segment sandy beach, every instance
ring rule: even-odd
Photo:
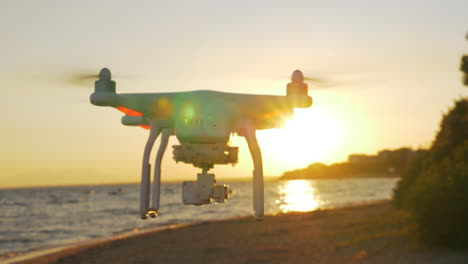
[[[390,202],[377,202],[369,204],[338,209],[299,213],[280,214],[266,217],[263,221],[256,221],[252,218],[244,218],[187,225],[174,229],[170,228],[162,231],[143,231],[139,234],[111,239],[58,250],[48,254],[19,261],[14,263],[140,263],[267,263],[468,263],[468,252],[428,248],[417,243],[409,234],[408,215],[392,206]]]

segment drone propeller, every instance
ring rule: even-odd
[[[366,74],[358,73],[343,74],[335,73],[327,74],[324,76],[326,74],[310,75],[303,76],[301,72],[295,71],[291,77],[291,82],[304,83],[308,83],[311,89],[322,89],[337,88],[353,86],[364,84],[375,81],[375,73],[370,73]]]
[[[112,79],[112,75],[108,68],[103,68],[98,74],[94,72],[94,73],[82,71],[83,72],[77,72],[67,76],[67,82],[76,86],[87,87],[92,88],[95,81],[100,80],[98,79],[104,80],[108,80]],[[134,79],[130,77],[125,75],[123,76],[120,75],[116,78],[121,79]]]
[[[312,87],[327,88],[333,86],[333,84],[327,79],[326,78],[313,76],[314,77],[308,76],[304,76],[301,71],[297,70],[295,71],[294,71],[291,77],[291,82],[300,84],[303,83],[309,83]]]
[[[99,75],[97,74],[77,73],[79,74],[74,74],[70,76],[69,77],[68,81],[72,84],[79,86],[87,86],[92,87],[90,84],[94,82],[95,80],[99,79]]]
[[[327,82],[326,79],[317,77],[304,77],[304,81],[312,82],[322,84]]]

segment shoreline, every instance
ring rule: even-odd
[[[131,238],[136,237],[147,234],[151,234],[167,230],[182,228],[193,225],[200,224],[201,223],[190,223],[172,224],[145,229],[137,231],[130,231],[110,237],[105,238],[101,238],[91,239],[86,241],[74,243],[64,246],[60,246],[30,251],[32,252],[20,253],[14,257],[8,258],[0,261],[1,264],[24,263],[28,263],[37,259],[43,258],[47,256],[64,256],[90,248],[117,241]]]
[[[33,259],[56,255],[65,256],[85,249],[110,243],[117,241],[156,233],[169,230],[174,230],[191,226],[227,221],[244,219],[245,218],[250,218],[250,216],[245,216],[243,217],[233,217],[221,219],[195,222],[188,223],[170,224],[145,229],[141,229],[137,231],[129,231],[110,237],[91,239],[85,241],[73,243],[63,246],[53,246],[49,248],[40,249],[22,253],[13,253],[18,254],[13,257],[8,257],[4,259],[0,259],[0,264],[30,263],[26,261],[35,261]]]
[[[167,230],[171,230],[196,225],[208,224],[229,221],[248,219],[255,219],[250,215],[245,216],[238,216],[192,222],[173,224],[168,224],[135,231],[129,231],[114,235],[115,236],[98,238],[77,242],[72,242],[63,246],[52,246],[30,250],[31,251],[17,252],[11,252],[15,255],[11,257],[0,258],[0,264],[20,263],[24,261],[43,256],[62,252],[63,251],[74,251],[75,248],[83,249],[119,240],[125,239],[150,233],[150,234]],[[372,204],[389,202],[392,200],[378,200],[374,201],[370,201],[346,204],[337,207],[325,208],[319,208],[312,211],[304,212],[293,212],[281,213],[281,212],[265,215],[265,217],[280,215],[299,213],[312,213],[316,211],[333,210],[337,210],[350,207],[370,205]],[[7,255],[12,253],[6,253]]]
[[[265,221],[256,221],[250,216],[164,226],[133,232],[95,241],[89,241],[68,247],[52,249],[33,254],[27,254],[9,259],[4,263],[31,263],[35,264],[52,263],[152,263],[156,260],[160,263],[228,263],[400,263],[468,263],[468,251],[462,252],[426,248],[420,245],[409,236],[408,218],[406,213],[393,207],[390,201],[379,201],[333,209],[321,210],[303,213],[283,213],[265,216]]]

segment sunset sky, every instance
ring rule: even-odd
[[[468,89],[462,87],[459,65],[461,55],[468,52],[468,42],[464,39],[468,28],[468,1],[236,1],[109,1],[38,1],[0,0],[0,81],[2,122],[0,126],[0,187],[123,182],[138,182],[140,177],[141,161],[148,130],[120,125],[121,113],[112,108],[96,107],[89,103],[89,96],[93,91],[93,82],[78,84],[69,82],[72,75],[84,73],[96,73],[103,67],[111,68],[117,82],[117,92],[168,92],[194,90],[216,90],[228,92],[284,95],[289,77],[295,69],[301,69],[305,75],[323,77],[333,84],[328,88],[308,86],[315,103],[310,109],[297,111],[296,118],[283,130],[262,131],[258,133],[263,153],[265,176],[279,176],[286,170],[304,167],[313,162],[331,163],[346,160],[349,153],[374,153],[385,148],[429,146],[436,132],[441,116],[456,99],[468,95]],[[232,145],[240,147],[240,163],[235,166],[218,166],[213,170],[221,182],[223,177],[250,177],[252,169],[251,158],[243,138],[235,137],[231,139]],[[172,159],[172,148],[168,147],[163,165],[163,180],[195,179],[198,170],[190,165],[176,164]],[[170,143],[177,144],[175,137]]]

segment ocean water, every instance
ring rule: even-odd
[[[135,231],[163,225],[252,215],[252,186],[250,182],[219,182],[229,184],[234,192],[225,204],[215,204],[199,206],[182,205],[181,183],[163,183],[161,187],[161,205],[158,218],[143,220],[139,219],[139,185],[115,185],[4,189],[0,189],[0,260],[12,256],[27,252],[72,244],[92,239],[107,237],[130,231]],[[342,207],[348,205],[377,200],[390,199],[397,180],[393,178],[361,178],[351,179],[269,181],[265,182],[265,213],[270,214],[281,212],[308,211],[329,208]]]

